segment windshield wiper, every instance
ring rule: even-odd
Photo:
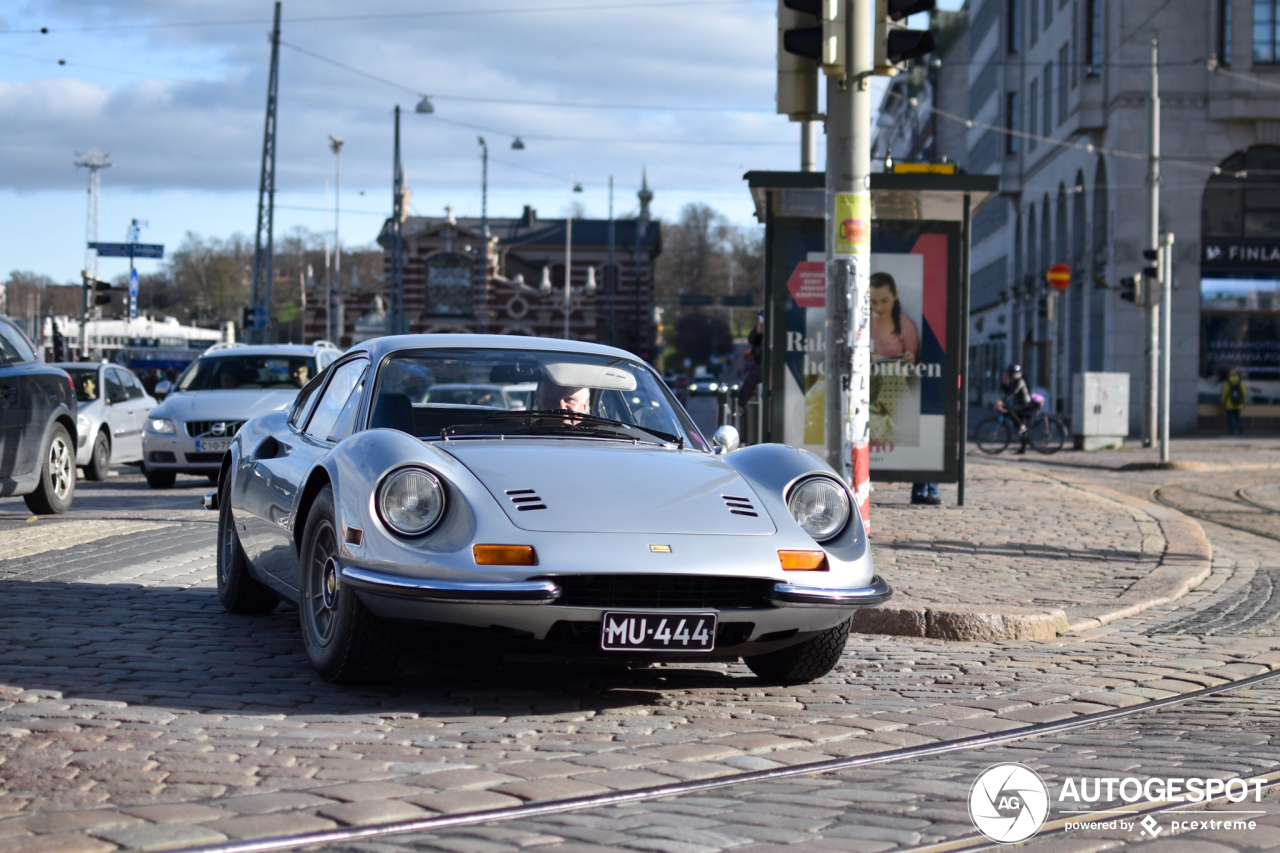
[[[678,449],[683,450],[685,445],[684,437],[636,424],[631,424],[616,420],[564,409],[554,410],[529,410],[497,412],[487,417],[486,421],[511,420],[527,420],[552,418],[561,421],[571,419],[577,423],[548,424],[548,426],[558,426],[571,429],[580,425],[589,426],[593,425],[621,427],[625,429],[636,429],[660,439],[665,442],[677,444]]]

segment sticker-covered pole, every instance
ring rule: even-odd
[[[848,26],[849,74],[842,78],[828,77],[827,105],[826,238],[826,301],[827,309],[825,438],[827,462],[850,483],[865,525],[869,523],[869,396],[870,392],[869,279],[871,202],[870,193],[871,78],[873,62],[872,0],[848,0],[846,19]]]

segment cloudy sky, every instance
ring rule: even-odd
[[[774,113],[776,0],[426,0],[284,0],[282,17],[275,232],[279,236],[299,225],[317,232],[332,228],[334,166],[328,135],[341,136],[341,235],[344,246],[368,245],[391,206],[392,108],[402,106],[402,148],[414,215],[440,215],[449,204],[461,215],[479,215],[481,196],[480,134],[489,142],[489,209],[492,216],[516,215],[528,203],[545,216],[564,215],[570,178],[585,186],[579,200],[589,216],[607,216],[609,177],[614,176],[616,215],[634,213],[641,170],[647,168],[657,215],[673,219],[689,201],[707,202],[743,226],[753,219],[742,175],[748,169],[796,169],[799,128]],[[131,218],[144,220],[143,241],[175,246],[187,231],[219,237],[254,231],[270,48],[271,0],[9,0],[0,11],[0,256],[0,277],[18,268],[73,282],[84,263],[87,173],[73,165],[78,151],[110,151],[113,167],[102,172],[99,240],[123,241]],[[125,260],[100,260],[103,278],[122,272]],[[434,115],[416,114],[414,108],[424,93],[434,102]],[[516,135],[526,149],[510,149]]]

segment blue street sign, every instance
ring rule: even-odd
[[[88,244],[89,248],[94,249],[100,257],[152,258],[159,259],[164,257],[164,244],[116,243],[93,242]]]
[[[250,309],[251,330],[258,331],[266,328],[267,324],[267,317],[265,309],[259,308]]]
[[[130,275],[129,288],[130,310],[129,315],[131,319],[135,319],[137,315],[137,307],[138,287],[139,281],[137,269],[130,269]]]

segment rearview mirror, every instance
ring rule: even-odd
[[[158,400],[161,400],[171,392],[172,384],[169,380],[162,380],[156,384],[153,394]]]

